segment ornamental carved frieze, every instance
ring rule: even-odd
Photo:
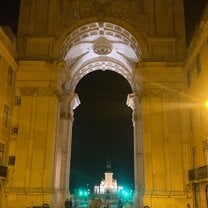
[[[58,6],[57,17],[55,21],[55,28],[58,30],[79,20],[86,18],[92,17],[96,17],[101,20],[106,16],[117,18],[122,20],[132,25],[136,28],[145,29],[147,26],[147,18],[145,18],[145,15],[143,1],[145,0],[58,0]]]

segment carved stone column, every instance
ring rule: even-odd
[[[55,173],[54,184],[56,192],[56,203],[55,201],[56,206],[63,206],[63,204],[66,198],[69,194],[69,181],[70,171],[71,149],[72,134],[73,116],[73,111],[80,103],[78,96],[78,95],[71,92],[66,92],[66,91],[61,95],[60,102],[60,113],[58,136],[57,135],[55,150],[56,148],[55,159]]]
[[[142,128],[141,109],[139,94],[135,93],[133,93],[128,95],[127,101],[127,105],[133,110],[132,117],[133,124],[134,128],[134,168],[135,188],[135,200],[134,198],[135,207],[143,207],[143,201],[144,179],[144,166],[143,147],[143,143]]]

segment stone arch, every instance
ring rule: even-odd
[[[70,74],[71,80],[64,86],[67,90],[74,91],[76,85],[83,76],[92,71],[100,69],[105,70],[107,69],[112,70],[122,75],[128,81],[131,86],[133,91],[138,91],[138,87],[133,79],[134,79],[134,72],[135,64],[139,62],[141,58],[142,50],[136,38],[129,31],[122,27],[118,25],[108,22],[94,22],[87,24],[83,25],[77,28],[67,36],[62,44],[62,48],[60,51],[60,59],[67,63],[67,68],[70,68]]]
[[[76,86],[81,79],[90,72],[97,70],[111,70],[116,72],[123,76],[129,83],[132,89],[133,93],[127,96],[127,105],[132,108],[133,114],[132,116],[134,132],[134,163],[136,199],[142,206],[142,197],[144,184],[143,161],[143,150],[142,133],[140,101],[138,92],[139,90],[139,86],[135,79],[135,66],[140,61],[142,49],[136,38],[127,30],[125,28],[110,22],[93,22],[93,23],[82,25],[69,33],[66,32],[60,40],[62,39],[62,48],[60,59],[65,63],[63,66],[64,70],[68,77],[63,79],[62,88],[62,99],[60,100],[61,112],[59,128],[60,135],[58,137],[62,138],[62,143],[69,144],[66,146],[70,147],[72,136],[73,114],[73,109],[80,104],[78,96],[75,93]],[[70,169],[68,164],[70,163],[70,154],[71,150],[67,150],[64,146],[64,152],[68,151],[67,154],[63,155],[63,165],[58,168],[62,171],[57,171],[58,177],[63,176],[59,182],[63,186],[69,182],[69,177]],[[63,150],[61,148],[57,151],[57,155],[62,154]],[[58,163],[55,162],[55,167],[58,167]],[[67,194],[67,186],[65,189],[65,194]],[[64,198],[56,197],[61,199],[62,202]],[[62,133],[67,131],[67,134]],[[55,178],[56,176],[56,169],[55,171]],[[65,36],[65,42],[63,39]]]

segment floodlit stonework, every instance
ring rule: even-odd
[[[207,138],[208,112],[203,103],[208,97],[208,76],[207,72],[208,64],[207,58],[208,48],[207,42],[208,34],[208,10],[206,10],[201,22],[197,28],[188,49],[185,44],[184,11],[182,0],[169,1],[165,0],[153,0],[149,1],[141,0],[73,0],[21,0],[19,27],[17,38],[17,58],[14,40],[5,29],[0,28],[0,140],[0,208],[21,208],[37,206],[47,203],[53,208],[61,208],[66,197],[69,193],[68,187],[70,170],[71,140],[73,117],[73,110],[80,104],[78,95],[74,91],[77,84],[86,74],[96,70],[112,70],[126,78],[132,88],[132,93],[128,95],[127,104],[133,111],[132,117],[134,129],[134,137],[135,207],[166,208],[207,207],[208,187],[207,181],[208,175],[208,143]]]

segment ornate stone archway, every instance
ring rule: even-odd
[[[18,207],[29,207],[38,206],[48,202],[53,208],[62,207],[65,195],[68,191],[68,179],[70,154],[71,130],[73,119],[73,110],[79,103],[78,97],[74,93],[74,89],[81,78],[92,71],[109,69],[121,74],[130,84],[133,92],[128,98],[128,104],[133,110],[133,117],[135,136],[135,174],[137,194],[137,199],[143,199],[145,205],[152,207],[184,207],[186,203],[186,195],[184,188],[187,180],[186,173],[189,164],[185,163],[188,153],[188,140],[186,128],[187,114],[175,105],[182,101],[171,94],[171,92],[183,92],[187,77],[184,77],[183,64],[185,48],[183,9],[183,0],[170,1],[164,0],[157,1],[131,0],[53,0],[49,1],[35,0],[22,0],[17,41],[18,45],[18,67],[15,86],[15,95],[21,98],[21,106],[12,106],[11,119],[13,126],[19,126],[19,134],[15,137],[8,135],[8,155],[16,157],[15,166],[9,167],[8,182],[5,186],[4,207]],[[136,64],[141,58],[142,54],[142,62]]]
[[[135,193],[135,202],[139,203],[142,207],[142,198],[144,181],[143,168],[143,155],[141,114],[140,110],[139,87],[134,74],[135,66],[140,60],[141,53],[139,45],[134,37],[126,30],[120,26],[111,23],[103,22],[96,22],[90,24],[84,25],[71,33],[63,44],[64,46],[61,55],[62,59],[65,63],[63,66],[64,70],[68,75],[68,79],[63,80],[62,87],[63,95],[61,101],[61,114],[59,128],[59,136],[56,138],[62,138],[59,147],[56,152],[55,171],[56,176],[55,183],[62,184],[61,186],[65,189],[65,196],[61,191],[57,196],[57,204],[63,202],[64,198],[68,191],[69,175],[70,154],[73,119],[73,109],[80,104],[78,96],[74,92],[77,84],[84,76],[93,71],[100,70],[110,70],[118,73],[124,77],[129,83],[132,89],[133,93],[128,96],[127,104],[133,111],[134,143],[134,157]],[[62,163],[60,163],[59,157],[62,157]],[[61,144],[68,144],[63,146],[61,148]]]

